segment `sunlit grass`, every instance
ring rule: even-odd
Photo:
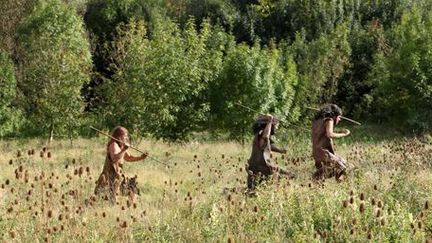
[[[329,179],[321,184],[310,181],[310,177],[314,170],[308,134],[293,134],[278,142],[290,149],[286,156],[274,155],[274,162],[297,173],[298,178],[290,181],[269,181],[260,186],[257,197],[250,198],[243,194],[246,182],[245,166],[250,152],[250,145],[222,142],[168,144],[147,139],[137,146],[163,162],[170,164],[168,168],[149,159],[140,162],[124,164],[125,173],[131,176],[137,175],[141,193],[136,204],[127,203],[127,198],[120,198],[118,205],[92,195],[96,180],[104,164],[106,138],[74,140],[72,144],[68,141],[56,141],[43,153],[44,142],[36,140],[0,141],[1,156],[0,161],[0,231],[4,241],[77,241],[155,241],[174,242],[213,241],[238,242],[279,242],[294,241],[298,242],[325,241],[375,241],[422,242],[432,236],[432,215],[429,203],[432,191],[431,164],[432,145],[423,139],[412,138],[408,139],[373,138],[369,141],[337,140],[337,152],[358,167],[344,183],[336,183],[334,179]]]

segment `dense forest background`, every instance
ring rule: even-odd
[[[186,140],[195,132],[208,132],[213,135],[227,134],[232,138],[239,139],[250,133],[250,125],[256,114],[235,105],[237,101],[261,112],[271,112],[289,123],[298,124],[311,118],[306,106],[318,107],[325,103],[338,103],[346,115],[373,123],[397,128],[412,133],[431,132],[432,126],[432,1],[427,0],[131,0],[3,0],[0,9],[0,137],[26,137],[37,136],[72,137],[90,135],[89,125],[109,129],[120,123],[135,134],[171,140]]]

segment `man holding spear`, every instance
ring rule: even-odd
[[[315,161],[316,172],[314,173],[312,177],[317,180],[328,178],[335,176],[336,180],[340,181],[347,172],[353,169],[353,166],[349,164],[341,157],[335,154],[333,146],[332,138],[341,138],[349,135],[350,131],[347,129],[343,129],[342,132],[338,133],[333,130],[335,125],[338,124],[342,117],[342,110],[336,104],[329,104],[321,108],[315,115],[312,125],[312,143],[313,157]]]
[[[252,150],[247,169],[248,174],[247,181],[248,193],[252,194],[255,193],[255,188],[258,183],[272,175],[274,175],[291,179],[295,177],[294,173],[290,172],[270,163],[271,161],[271,151],[285,154],[287,151],[284,149],[277,148],[272,141],[271,137],[275,132],[278,126],[278,120],[271,115],[259,115],[253,126],[254,138],[252,145]]]

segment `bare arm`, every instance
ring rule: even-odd
[[[344,133],[338,133],[334,132],[334,121],[332,120],[328,120],[326,123],[326,136],[329,138],[339,138],[347,136],[351,133],[346,128]]]
[[[149,155],[147,153],[143,154],[142,155],[137,157],[135,156],[130,155],[129,151],[128,153],[127,151],[124,157],[125,160],[129,162],[134,162],[138,161],[143,160]]]
[[[287,150],[285,149],[281,149],[277,147],[273,144],[271,144],[271,151],[276,152],[283,154],[286,154],[287,152]]]
[[[264,130],[263,129],[262,135],[260,141],[260,147],[264,147],[266,145],[266,141],[268,141],[270,137],[271,129],[273,118],[271,115],[268,115],[268,122]]]

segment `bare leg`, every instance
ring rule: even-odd
[[[287,170],[281,168],[277,166],[271,165],[271,169],[273,173],[278,173],[280,176],[285,177],[289,179],[297,178],[296,177],[296,175],[294,173]]]

